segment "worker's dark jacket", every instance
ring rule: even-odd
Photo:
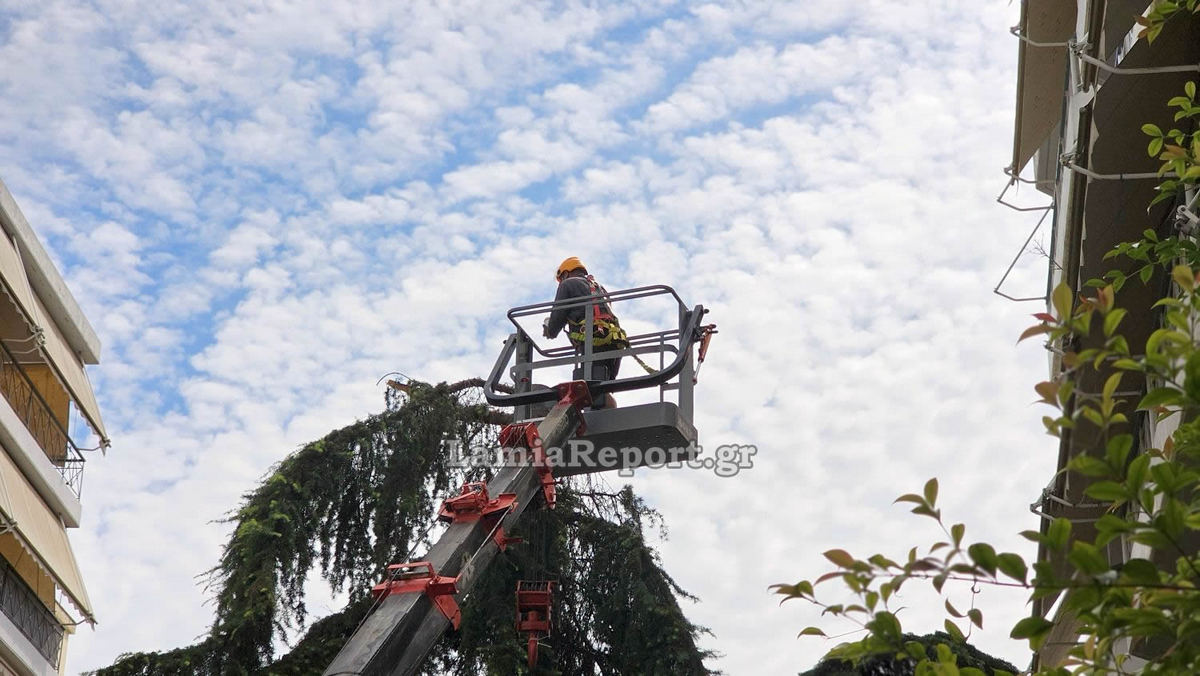
[[[569,308],[555,308],[550,315],[547,328],[549,338],[555,338],[569,322],[585,322],[587,312],[592,312],[592,303]],[[580,272],[571,274],[559,284],[555,299],[557,303],[594,295],[584,273]],[[621,358],[595,361],[593,368],[593,380],[612,380],[618,377]],[[610,344],[596,347],[597,353],[621,349],[616,344]],[[582,378],[583,368],[575,368],[573,377],[577,379]],[[611,314],[611,309],[607,303],[601,303],[602,310]],[[577,351],[581,350],[581,344],[574,341]]]
[[[588,304],[569,308],[555,308],[551,313],[549,318],[548,333],[550,338],[555,338],[568,322],[583,322],[586,318],[586,312],[590,311],[592,305]],[[593,295],[585,276],[581,274],[577,276],[569,276],[559,284],[554,302],[558,303]]]

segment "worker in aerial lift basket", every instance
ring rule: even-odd
[[[608,302],[599,300],[588,308],[580,306],[569,308],[555,307],[543,324],[543,336],[549,339],[555,338],[564,327],[568,327],[567,335],[579,354],[583,352],[586,310],[590,309],[593,315],[593,352],[598,353],[622,349],[629,346],[628,340]],[[555,299],[556,303],[607,292],[589,273],[578,257],[569,257],[562,262],[555,273],[558,287]],[[592,365],[592,380],[606,381],[617,379],[621,357],[594,361]],[[610,393],[597,407],[612,408],[616,406],[615,400]],[[582,365],[574,370],[573,378],[581,380],[584,371]]]

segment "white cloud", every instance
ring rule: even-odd
[[[1013,10],[1002,6],[774,3],[624,3],[617,8],[463,5],[452,7],[234,3],[102,3],[100,12],[51,1],[22,7],[0,46],[2,91],[13,104],[0,119],[0,172],[51,249],[105,342],[101,366],[91,369],[115,447],[88,467],[85,524],[71,534],[102,623],[72,638],[70,670],[100,667],[125,650],[163,650],[193,641],[211,619],[193,576],[215,564],[227,527],[213,523],[277,460],[301,443],[380,408],[379,376],[396,369],[431,381],[479,375],[492,364],[508,306],[549,298],[555,264],[579,254],[608,287],[667,282],[721,326],[701,375],[696,420],[704,442],[758,444],[755,468],[728,480],[696,472],[644,472],[634,480],[672,526],[662,557],[674,577],[703,600],[688,612],[716,633],[705,644],[727,655],[713,665],[730,673],[796,673],[830,646],[793,637],[817,615],[811,607],[775,605],[765,586],[823,573],[822,549],[890,550],[926,532],[889,501],[941,474],[947,513],[968,522],[969,532],[1019,548],[1011,533],[1034,526],[1025,508],[1053,469],[1053,451],[1041,435],[1029,388],[1045,364],[1035,347],[1012,348],[1027,309],[1000,302],[989,292],[1032,222],[994,205],[1010,135],[1014,45],[1006,31]],[[1020,663],[1024,656],[991,618],[980,645]],[[1009,283],[1034,290],[1044,283],[1038,260],[1025,259]],[[1004,618],[1021,615],[1023,599],[1000,599]],[[175,621],[163,623],[144,609],[170,606]],[[912,621],[929,618],[914,595]],[[630,309],[631,325],[651,315]]]
[[[859,74],[872,74],[882,70],[898,51],[895,45],[870,39],[851,39],[836,34],[813,44],[795,44],[780,48],[768,45],[742,47],[729,56],[716,57],[699,65],[683,86],[677,89],[665,100],[650,107],[646,117],[646,124],[650,133],[665,133],[707,124],[755,106],[776,105],[813,92],[825,91]]]
[[[276,238],[267,230],[243,223],[231,232],[227,241],[223,246],[212,253],[211,258],[218,266],[243,267],[256,263],[260,258],[264,250],[268,250],[277,243]]]

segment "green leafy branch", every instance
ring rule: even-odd
[[[1030,566],[1018,553],[998,553],[986,542],[964,546],[965,525],[946,526],[936,505],[937,481],[931,479],[921,494],[902,495],[896,502],[913,504],[912,512],[935,520],[947,538],[933,544],[922,557],[915,546],[900,563],[877,553],[862,560],[839,548],[824,553],[835,569],[815,579],[771,587],[786,600],[797,598],[816,604],[826,614],[851,621],[861,638],[835,647],[828,656],[853,662],[883,655],[911,663],[916,673],[976,673],[969,668],[958,669],[948,650],[929,655],[903,632],[898,611],[891,605],[901,587],[913,579],[929,583],[942,596],[949,582],[971,583],[971,605],[964,613],[945,597],[945,626],[950,642],[964,642],[984,619],[974,602],[979,585],[1024,589],[1032,600],[1062,599],[1059,614],[1075,619],[1079,641],[1063,664],[1041,664],[1039,674],[1128,673],[1130,653],[1136,649],[1149,660],[1140,673],[1200,673],[1200,365],[1200,246],[1190,237],[1145,231],[1141,239],[1116,246],[1104,259],[1122,258],[1127,264],[1087,283],[1088,294],[1078,294],[1063,283],[1051,292],[1049,311],[1033,315],[1039,322],[1024,331],[1018,341],[1042,335],[1056,358],[1055,377],[1034,386],[1040,401],[1055,410],[1042,418],[1047,432],[1076,451],[1061,472],[1071,472],[1100,515],[1089,528],[1076,528],[1067,518],[1057,517],[1022,535],[1040,546],[1042,557]],[[1195,131],[1200,112],[1195,81],[1167,103],[1174,111],[1172,127],[1144,124],[1148,155],[1161,161],[1160,182],[1150,206],[1173,199],[1200,184],[1200,134]],[[1135,352],[1121,329],[1131,309],[1117,305],[1118,296],[1130,278],[1157,284],[1159,270],[1168,273],[1172,290],[1140,314],[1157,317],[1158,326]],[[1200,0],[1156,0],[1140,22],[1141,36],[1155,41],[1171,17],[1200,14]],[[1163,424],[1174,415],[1180,424],[1158,449],[1140,447],[1131,430],[1134,414]],[[1036,615],[1019,620],[1009,634],[1037,651],[1046,643],[1055,622]],[[857,603],[829,604],[817,599],[816,588],[837,581],[856,597]],[[1110,560],[1109,553],[1118,540],[1129,554]],[[806,627],[801,636],[827,636],[820,627]]]
[[[1144,37],[1151,43],[1159,36],[1166,22],[1177,15],[1186,12],[1193,14],[1200,14],[1200,0],[1155,0],[1147,13],[1143,16],[1139,16],[1135,20],[1138,24],[1143,26],[1137,37],[1140,38]]]
[[[902,564],[878,553],[865,559],[857,559],[843,549],[833,549],[824,553],[824,557],[839,568],[812,581],[773,585],[772,589],[786,600],[803,599],[820,606],[822,613],[846,618],[867,633],[860,641],[839,645],[830,652],[829,658],[856,661],[876,654],[893,654],[898,659],[915,661],[918,673],[959,674],[966,676],[985,673],[974,667],[957,668],[949,646],[938,645],[936,660],[930,658],[923,643],[906,639],[892,602],[905,583],[912,579],[929,580],[940,593],[949,581],[989,582],[1004,584],[1002,576],[1027,587],[1028,570],[1020,556],[1010,552],[998,553],[986,542],[964,546],[965,524],[958,523],[947,528],[936,505],[938,486],[936,478],[926,483],[922,494],[908,494],[899,497],[895,502],[915,504],[911,512],[934,519],[947,538],[932,545],[925,556],[919,556],[917,547],[911,549]],[[965,641],[972,630],[983,626],[983,612],[974,606],[974,586],[971,607],[961,611],[947,598],[944,603],[946,611],[953,619],[946,619],[944,626],[950,638],[957,642]],[[818,586],[834,580],[840,581],[863,600],[860,604],[827,604],[817,599],[815,591]],[[806,627],[800,635],[827,636],[820,627]],[[958,624],[965,620],[966,633]]]
[[[963,612],[947,597],[944,627],[953,641],[967,640],[973,627],[982,627],[984,613],[973,604],[977,584],[1027,589],[1032,600],[1064,596],[1062,608],[1080,622],[1081,643],[1073,649],[1067,665],[1080,672],[1122,673],[1129,642],[1157,642],[1163,658],[1146,671],[1171,674],[1200,664],[1200,558],[1183,543],[1200,533],[1200,409],[1200,351],[1196,326],[1200,323],[1200,277],[1186,261],[1196,259],[1195,243],[1177,238],[1160,239],[1148,232],[1142,241],[1118,246],[1112,253],[1150,266],[1150,274],[1136,273],[1148,281],[1156,268],[1169,268],[1175,293],[1154,303],[1163,325],[1149,336],[1140,354],[1133,354],[1120,328],[1129,311],[1116,305],[1117,291],[1127,281],[1122,272],[1094,282],[1092,296],[1077,295],[1063,284],[1051,293],[1051,313],[1037,313],[1038,323],[1022,333],[1021,340],[1043,335],[1060,356],[1061,368],[1054,379],[1035,385],[1040,401],[1056,410],[1043,419],[1048,433],[1057,437],[1085,426],[1097,432],[1095,449],[1072,457],[1065,470],[1087,477],[1085,495],[1104,508],[1091,539],[1078,537],[1065,517],[1052,520],[1043,531],[1025,531],[1022,536],[1041,545],[1048,556],[1029,566],[1017,552],[998,553],[987,542],[964,546],[965,525],[946,526],[936,502],[939,484],[932,478],[921,493],[900,496],[896,502],[913,504],[912,512],[935,520],[947,538],[932,545],[922,557],[914,547],[900,563],[879,554],[861,560],[838,548],[824,554],[838,568],[814,580],[772,587],[786,599],[799,598],[820,605],[823,614],[849,618],[866,635],[858,641],[837,646],[829,656],[854,660],[886,652],[931,668],[935,663],[904,641],[897,611],[890,606],[896,592],[911,579],[927,580],[939,594],[951,580],[971,583],[972,606]],[[1134,407],[1161,420],[1178,413],[1185,421],[1161,448],[1135,449],[1135,438],[1128,430],[1128,393],[1119,389],[1131,374],[1151,385]],[[1054,625],[1049,619],[1034,616],[1018,621],[1009,634],[1039,650]],[[1113,566],[1105,553],[1108,545],[1119,538],[1171,559],[1166,567],[1152,557],[1135,557]],[[817,586],[838,580],[861,600],[852,604],[826,604],[816,597]],[[1084,381],[1103,382],[1099,392],[1084,392],[1075,384]],[[822,629],[808,626],[800,635],[826,636]],[[1058,665],[1041,673],[1060,673]]]
[[[1161,177],[1172,171],[1175,177],[1163,181],[1157,188],[1157,193],[1150,206],[1173,198],[1186,188],[1194,186],[1200,178],[1200,166],[1196,163],[1200,155],[1200,136],[1175,126],[1165,131],[1155,124],[1147,123],[1140,128],[1150,139],[1147,148],[1148,155],[1163,161],[1158,171]],[[1200,106],[1196,102],[1197,86],[1193,80],[1184,85],[1184,94],[1170,99],[1167,105],[1178,109],[1174,115],[1174,122],[1185,121],[1188,128],[1194,127],[1193,119],[1200,117]]]

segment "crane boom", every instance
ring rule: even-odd
[[[366,675],[408,676],[417,672],[431,648],[452,624],[452,620],[427,593],[387,594],[324,671],[324,676]],[[431,548],[426,558],[438,576],[455,579],[455,602],[462,602],[501,547],[502,541],[494,535],[512,530],[526,508],[543,489],[543,482],[537,465],[504,466],[487,486],[488,494],[515,493],[515,503],[497,520],[454,521]],[[583,398],[578,387],[563,387],[563,397],[535,428],[544,448],[562,447],[579,430],[582,420],[581,406],[588,403],[586,384],[582,388]]]
[[[501,432],[501,447],[526,447],[531,457],[502,467],[485,487],[477,483],[463,485],[462,494],[445,502],[438,518],[452,521],[422,561],[389,565],[390,577],[372,590],[378,602],[325,671],[324,676],[407,676],[418,672],[430,651],[450,627],[458,629],[460,604],[466,600],[481,575],[508,541],[504,534],[513,530],[527,507],[542,493],[546,507],[554,508],[555,485],[546,451],[553,449],[568,451],[556,457],[561,476],[649,465],[649,454],[633,453],[633,457],[577,456],[567,446],[572,439],[589,448],[659,450],[661,464],[695,460],[697,435],[692,422],[692,394],[695,378],[692,347],[701,342],[705,351],[715,326],[700,323],[707,310],[699,305],[689,309],[671,286],[652,285],[574,299],[511,308],[507,316],[517,330],[507,338],[483,389],[489,405],[514,407],[514,421]],[[587,308],[602,300],[609,303],[657,298],[673,299],[671,314],[677,317],[677,326],[626,337],[619,349],[598,351],[590,338],[581,346],[540,348],[519,322],[563,308]],[[588,378],[591,362],[659,354],[659,370],[647,367],[648,374],[605,381],[575,380],[550,388],[534,386],[535,370],[579,364],[576,377]],[[586,411],[593,397],[657,387],[660,401],[612,409]],[[594,336],[592,312],[585,312],[583,336]],[[543,405],[558,400],[540,422],[532,422]],[[504,394],[499,383],[506,372],[515,385]],[[664,400],[666,393],[673,392],[678,403]],[[537,652],[531,647],[531,665]]]

